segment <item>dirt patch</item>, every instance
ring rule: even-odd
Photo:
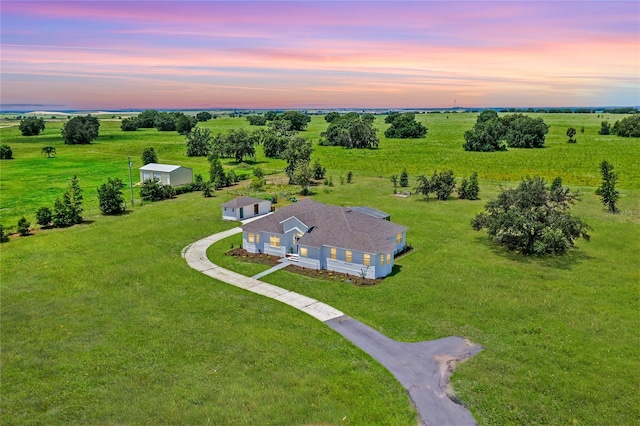
[[[373,279],[325,270],[318,270],[292,265],[288,265],[285,269],[290,272],[313,278],[318,278],[326,280],[343,282],[358,286],[372,286],[380,283],[384,279]],[[264,254],[250,253],[243,249],[239,248],[233,248],[224,254],[235,257],[239,260],[250,263],[263,264],[273,266],[278,264],[279,257]]]

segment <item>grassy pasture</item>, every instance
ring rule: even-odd
[[[65,146],[59,137],[60,122],[50,123],[39,137],[23,138],[15,127],[0,129],[1,142],[11,146],[17,159],[0,163],[0,205],[3,225],[12,225],[23,214],[33,222],[37,206],[50,205],[63,192],[71,175],[77,173],[85,193],[87,223],[69,229],[45,231],[1,245],[1,280],[2,370],[0,424],[136,423],[289,424],[415,424],[415,416],[402,389],[385,370],[320,323],[285,306],[223,285],[189,269],[179,255],[181,248],[199,238],[234,225],[219,221],[219,205],[232,195],[221,191],[215,199],[205,199],[199,194],[185,194],[173,200],[141,206],[119,218],[99,216],[94,189],[111,176],[128,181],[127,155],[139,166],[143,147],[154,146],[161,162],[183,164],[206,176],[206,159],[184,157],[184,137],[151,129],[132,133],[121,132],[117,122],[102,121],[100,139],[88,146]],[[360,151],[318,146],[315,153],[328,168],[336,187],[315,187],[315,200],[344,205],[366,204],[390,212],[393,220],[409,227],[408,240],[416,249],[398,261],[398,273],[371,289],[307,278],[281,271],[263,279],[324,301],[396,339],[413,341],[458,334],[484,346],[486,350],[460,367],[451,381],[480,424],[637,424],[640,419],[636,393],[639,381],[638,352],[640,213],[640,141],[597,135],[601,119],[594,114],[544,114],[551,127],[545,149],[486,154],[465,152],[461,148],[463,131],[472,126],[475,114],[427,114],[418,116],[431,129],[425,141],[381,140],[380,150]],[[581,241],[568,256],[539,259],[508,254],[488,242],[485,235],[472,231],[468,221],[498,190],[498,185],[514,185],[525,174],[561,175],[568,185],[585,193],[573,211],[593,227],[591,243]],[[437,202],[393,197],[389,174],[398,173],[406,165],[412,186],[416,173],[452,168],[459,178],[476,170],[481,174],[481,200]],[[608,215],[593,192],[598,182],[597,164],[605,158],[620,172],[621,214]],[[208,255],[222,265],[251,275],[266,267],[247,264],[222,256],[237,236],[213,246]],[[215,132],[248,125],[244,119],[222,118],[203,124]],[[259,148],[256,162],[274,172],[285,167],[283,161],[266,159]],[[327,123],[315,116],[306,135],[316,141]],[[58,158],[46,159],[39,152],[46,145],[57,146]],[[566,144],[566,127],[578,128],[577,145]],[[340,186],[338,177],[353,169],[354,183]],[[375,123],[384,130],[382,116]]]

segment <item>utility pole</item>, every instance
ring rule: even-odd
[[[134,203],[133,193],[132,178],[132,166],[133,164],[129,156],[128,158],[129,174],[130,182],[131,200],[131,204],[133,207]]]

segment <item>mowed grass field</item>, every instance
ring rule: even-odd
[[[415,414],[401,386],[376,363],[319,322],[277,302],[231,288],[189,269],[180,256],[180,249],[199,238],[235,225],[220,221],[220,204],[242,190],[218,192],[214,199],[188,193],[173,200],[138,206],[122,217],[99,216],[94,189],[112,175],[128,181],[127,155],[139,164],[143,147],[154,146],[163,162],[187,165],[206,175],[207,160],[184,157],[184,136],[147,130],[133,134],[120,132],[117,122],[103,121],[99,140],[90,146],[68,147],[59,141],[59,124],[48,124],[44,136],[23,139],[14,127],[0,130],[2,142],[11,145],[16,160],[1,163],[2,224],[14,223],[23,213],[33,222],[33,212],[62,194],[71,173],[77,173],[85,192],[88,222],[68,229],[45,231],[1,245],[2,398],[0,419],[3,424],[45,423],[378,424],[415,424]],[[397,261],[398,273],[373,288],[306,278],[282,270],[263,279],[322,300],[398,340],[416,341],[458,334],[484,346],[486,350],[460,366],[452,378],[453,386],[480,424],[637,424],[640,420],[637,393],[640,377],[638,362],[640,220],[638,216],[640,193],[640,140],[596,135],[602,118],[590,114],[542,115],[551,128],[545,149],[486,153],[464,153],[462,134],[476,119],[472,114],[427,114],[418,116],[430,129],[427,139],[412,141],[382,139],[379,151],[359,151],[317,146],[314,154],[329,168],[335,187],[314,186],[314,200],[343,205],[368,205],[390,212],[394,221],[409,227],[408,238],[415,251]],[[499,185],[514,185],[526,175],[562,176],[566,184],[584,194],[572,211],[593,227],[591,242],[580,241],[567,257],[525,258],[504,251],[470,228],[469,221],[498,190]],[[444,202],[394,197],[389,174],[398,174],[406,166],[412,185],[416,174],[451,168],[459,178],[477,169],[481,177],[481,200],[472,202],[454,199]],[[593,192],[599,180],[597,165],[605,158],[620,172],[621,214],[608,215]],[[208,253],[216,263],[250,274],[265,268],[222,256],[238,236],[213,246]],[[246,125],[245,119],[220,118],[204,124],[215,132]],[[256,162],[274,172],[285,167],[282,161],[263,158],[259,148]],[[315,116],[306,135],[316,141],[327,123]],[[50,160],[39,155],[42,145],[56,145],[59,157]],[[564,133],[569,125],[578,128],[578,144],[568,145]],[[25,191],[16,179],[36,191],[31,199],[14,200]],[[340,185],[338,177],[354,171],[354,183]],[[381,130],[385,128],[382,116],[376,122]]]

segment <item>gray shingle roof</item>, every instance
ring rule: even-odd
[[[306,233],[298,240],[299,244],[313,247],[330,246],[372,253],[387,253],[395,251],[395,240],[388,241],[397,234],[406,231],[406,227],[350,209],[337,206],[327,205],[307,199],[278,210],[271,215],[242,226],[243,231],[252,232],[266,232],[278,234],[283,234],[283,227],[281,222],[293,216],[312,229]]]
[[[222,204],[222,207],[233,208],[238,208],[256,204],[257,204],[266,200],[262,200],[247,196],[243,196],[234,199]]]

